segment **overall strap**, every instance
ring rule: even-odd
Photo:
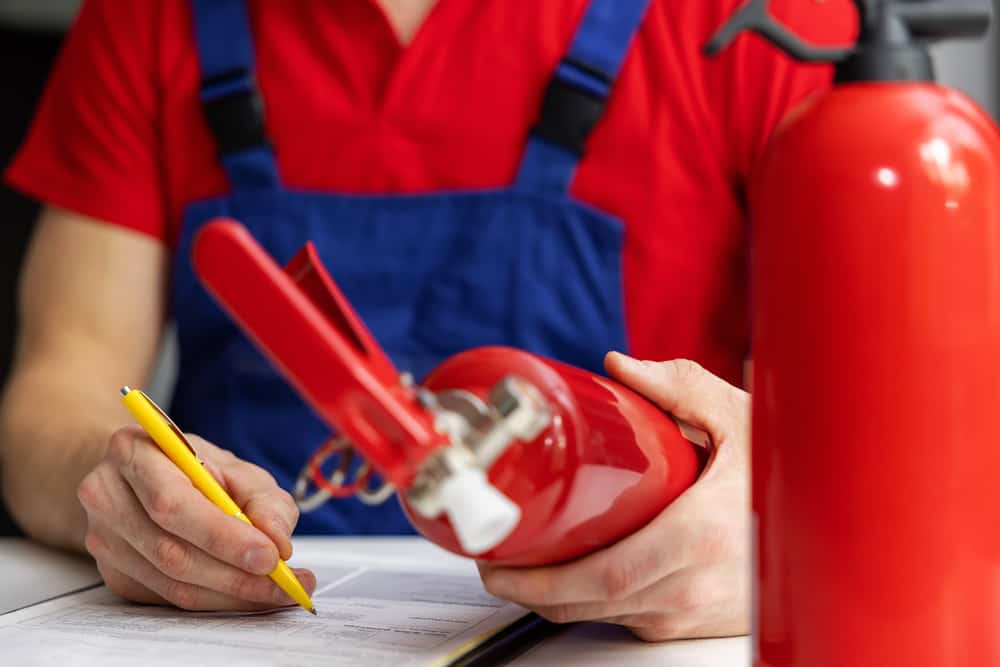
[[[191,0],[195,24],[195,33],[200,62],[201,80],[200,96],[207,123],[216,140],[219,155],[234,191],[280,187],[280,182],[275,157],[266,134],[262,99],[256,84],[252,36],[244,0]]]
[[[587,140],[604,113],[606,104],[632,41],[640,26],[650,0],[591,0],[568,51],[557,67],[545,92],[539,120],[531,132],[515,183],[517,189],[546,193],[564,193],[568,191],[578,164],[584,153]]]

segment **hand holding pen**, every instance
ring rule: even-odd
[[[205,466],[252,522],[253,526],[231,517],[214,505],[139,426],[121,428],[111,437],[105,457],[82,482],[77,493],[89,519],[85,545],[94,558],[108,587],[121,596],[137,602],[173,605],[190,610],[259,610],[294,603],[268,575],[278,567],[279,560],[291,557],[290,535],[298,518],[298,510],[290,496],[279,487],[269,473],[195,436],[187,436]],[[315,588],[315,577],[307,570],[293,571],[307,594]]]

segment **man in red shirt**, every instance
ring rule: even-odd
[[[23,314],[17,363],[0,410],[5,500],[24,529],[39,540],[92,553],[108,586],[129,599],[200,609],[246,609],[288,602],[264,575],[291,552],[290,535],[300,516],[285,489],[322,428],[205,296],[187,264],[191,236],[209,217],[237,216],[280,262],[307,239],[315,239],[328,267],[399,366],[421,373],[460,348],[489,343],[512,344],[597,370],[607,349],[628,349],[637,358],[676,360],[658,364],[610,354],[607,372],[712,437],[712,456],[701,479],[648,526],[617,544],[573,563],[534,569],[481,568],[487,589],[559,621],[599,619],[620,623],[647,639],[744,633],[748,629],[748,399],[737,386],[748,354],[745,225],[741,191],[776,122],[798,99],[829,84],[827,67],[796,65],[752,38],[742,38],[717,61],[703,59],[701,45],[737,8],[736,0],[561,0],[549,2],[418,0],[118,2],[89,0],[67,42],[32,131],[6,178],[47,204],[27,261],[21,295]],[[129,423],[113,389],[148,374],[167,318],[178,322],[182,363],[172,413],[181,425],[199,433],[200,453],[259,529],[223,518]],[[846,43],[855,28],[849,1],[788,2],[775,2],[774,12],[815,43]],[[315,532],[402,532],[409,529],[395,504],[369,510],[345,500],[301,519],[300,529]],[[316,583],[310,572],[298,572],[308,589]]]

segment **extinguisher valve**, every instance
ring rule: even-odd
[[[515,442],[531,443],[553,422],[552,411],[544,397],[535,386],[517,376],[505,376],[491,389],[486,402],[468,390],[446,390],[435,395],[425,394],[421,402],[435,414],[435,423],[439,431],[448,435],[452,444],[437,451],[423,464],[407,494],[408,501],[415,510],[428,519],[445,512],[464,550],[471,554],[483,553],[502,542],[517,526],[521,516],[520,508],[489,482],[487,472],[496,460]]]
[[[471,467],[465,467],[454,472],[441,483],[439,490],[440,499],[454,531],[464,551],[474,555],[486,552],[498,545],[511,534],[520,521],[521,513],[520,507],[496,489],[487,479],[484,470]]]

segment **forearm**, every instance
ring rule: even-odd
[[[0,491],[14,518],[29,535],[54,545],[82,550],[86,521],[76,495],[78,485],[103,457],[111,432],[132,421],[119,402],[117,388],[126,383],[140,383],[151,368],[164,319],[169,254],[162,242],[63,210],[46,208],[40,219],[24,263],[19,292],[19,332],[14,370],[0,403]]]
[[[40,370],[17,370],[8,385],[0,407],[0,485],[5,503],[16,521],[29,535],[39,540],[59,547],[82,550],[86,524],[85,515],[76,497],[77,487],[84,476],[92,470],[104,454],[110,433],[130,420],[118,401],[114,379],[75,368],[57,373]]]

